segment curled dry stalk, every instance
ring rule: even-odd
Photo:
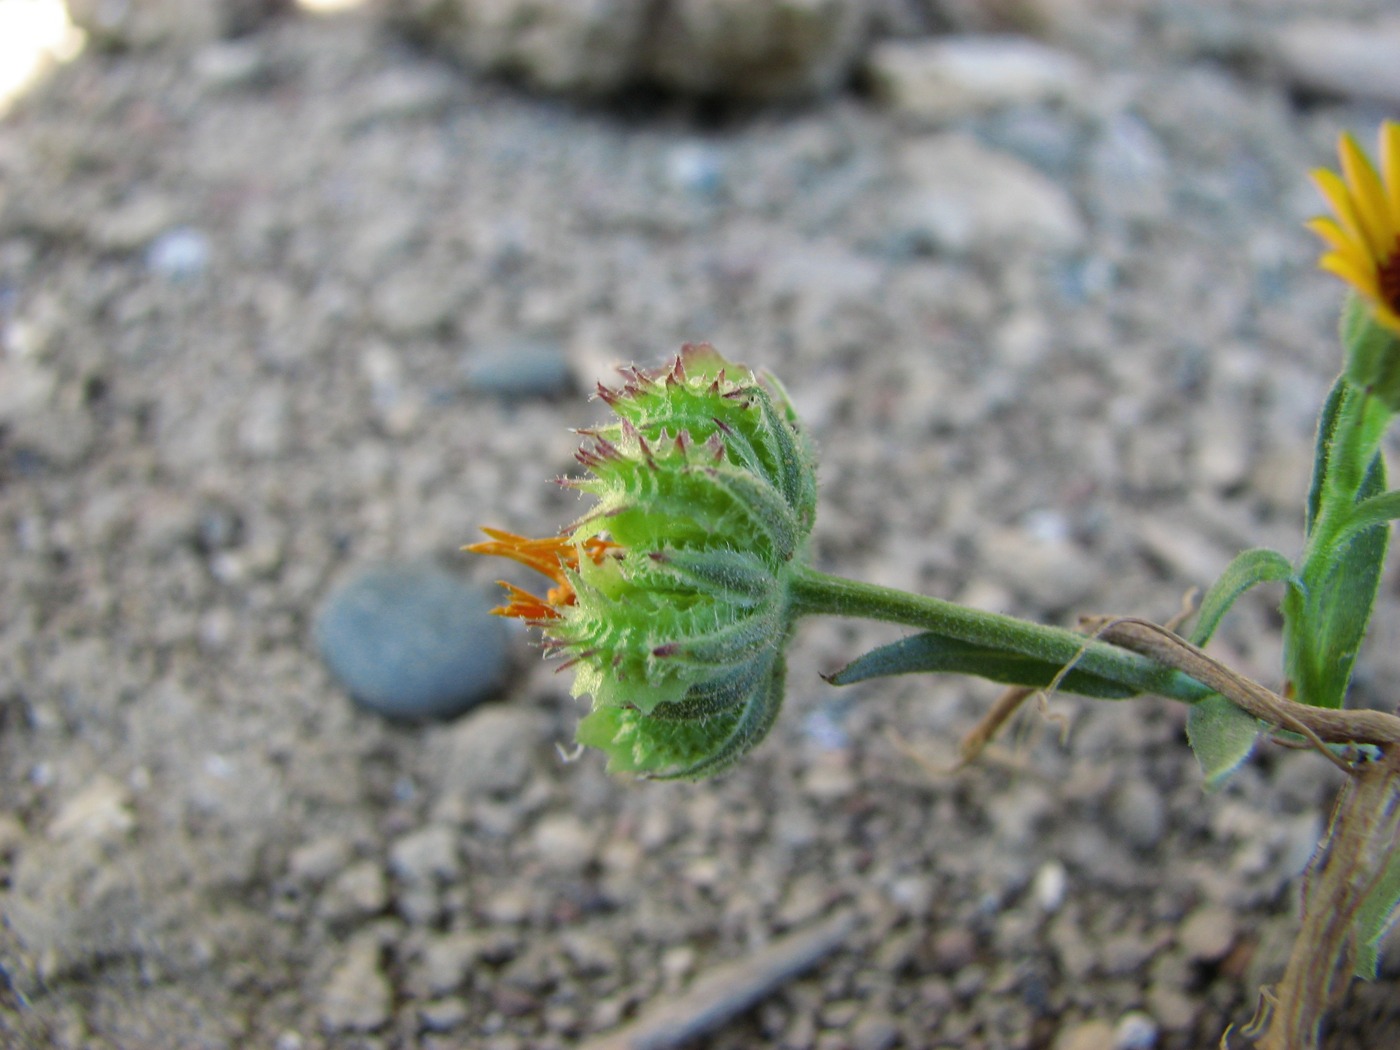
[[[1339,1002],[1355,969],[1359,949],[1357,916],[1400,848],[1400,717],[1380,711],[1324,709],[1297,703],[1232,670],[1165,627],[1142,619],[1097,617],[1081,624],[1091,637],[1148,656],[1211,687],[1248,714],[1279,730],[1295,733],[1348,775],[1337,800],[1329,829],[1311,864],[1305,881],[1301,927],[1282,978],[1264,992],[1254,1017],[1239,1033],[1262,1050],[1303,1050],[1317,1046],[1324,1014]],[[1007,690],[962,741],[960,765],[975,760],[1004,723],[1038,690],[1018,687]],[[1228,1049],[1233,1028],[1221,1038],[1222,1050]]]

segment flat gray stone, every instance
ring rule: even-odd
[[[316,644],[328,668],[362,706],[393,719],[449,717],[462,713],[498,691],[505,680],[508,663],[508,645],[503,623],[489,614],[494,600],[484,591],[427,562],[388,563],[372,567],[334,590],[320,607],[314,629]]]

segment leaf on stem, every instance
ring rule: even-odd
[[[1206,791],[1215,790],[1249,758],[1264,726],[1262,722],[1219,694],[1214,694],[1192,705],[1188,715],[1187,728],[1188,741],[1204,774]]]
[[[966,642],[929,632],[911,636],[875,649],[856,659],[826,678],[833,685],[849,685],[875,678],[914,673],[946,673],[972,675],[1004,684],[1036,688],[1055,687],[1064,691],[1100,699],[1124,699],[1137,694],[1136,690],[1107,678],[1072,668],[1066,672],[1062,664]]]
[[[1314,707],[1341,708],[1361,644],[1364,639],[1379,586],[1389,539],[1389,524],[1383,523],[1366,527],[1309,558],[1301,570],[1301,580],[1292,581],[1284,605],[1288,668],[1298,699]],[[1385,466],[1379,453],[1372,460],[1356,498],[1362,503],[1381,494],[1385,487]]]
[[[1241,553],[1234,558],[1207,593],[1201,604],[1196,625],[1190,637],[1192,644],[1203,647],[1208,643],[1227,611],[1244,592],[1261,583],[1286,581],[1293,573],[1292,565],[1282,554],[1266,548],[1255,548]]]

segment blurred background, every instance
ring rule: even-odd
[[[1070,626],[1080,612],[1167,618],[1245,546],[1297,551],[1316,414],[1337,367],[1338,283],[1314,270],[1319,247],[1300,224],[1323,207],[1307,176],[1348,128],[1371,150],[1380,120],[1400,116],[1400,20],[1383,0],[112,0],[0,0],[0,1044],[25,1048],[573,1047],[670,1003],[699,980],[836,914],[852,917],[806,966],[693,1047],[1171,1049],[1212,1045],[1281,970],[1296,925],[1297,878],[1323,829],[1337,774],[1314,756],[1264,751],[1220,794],[1204,795],[1179,708],[1151,698],[1114,705],[1052,699],[1071,732],[1032,714],[978,767],[943,773],[995,688],[958,680],[906,679],[833,690],[818,677],[899,632],[827,621],[803,624],[791,651],[787,710],[767,743],[720,782],[627,784],[567,750],[581,707],[517,625],[489,617],[498,567],[458,553],[485,524],[543,536],[580,511],[552,478],[573,470],[574,429],[603,418],[593,385],[698,340],[781,377],[821,449],[821,499],[813,553],[821,568]],[[1367,1049],[1400,1043],[1395,950],[1381,981],[1351,990],[1326,1045]],[[1245,673],[1278,684],[1277,595],[1262,594],[1231,612],[1214,650]],[[1400,670],[1396,580],[1387,579],[1355,701],[1393,709]]]

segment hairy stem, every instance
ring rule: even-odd
[[[804,566],[794,569],[791,580],[793,607],[796,614],[824,614],[878,620],[917,628],[961,641],[982,645],[1090,672],[1141,693],[1150,693],[1188,702],[1198,701],[1213,691],[1189,675],[1136,652],[1064,629],[962,606],[952,602],[834,576]]]

